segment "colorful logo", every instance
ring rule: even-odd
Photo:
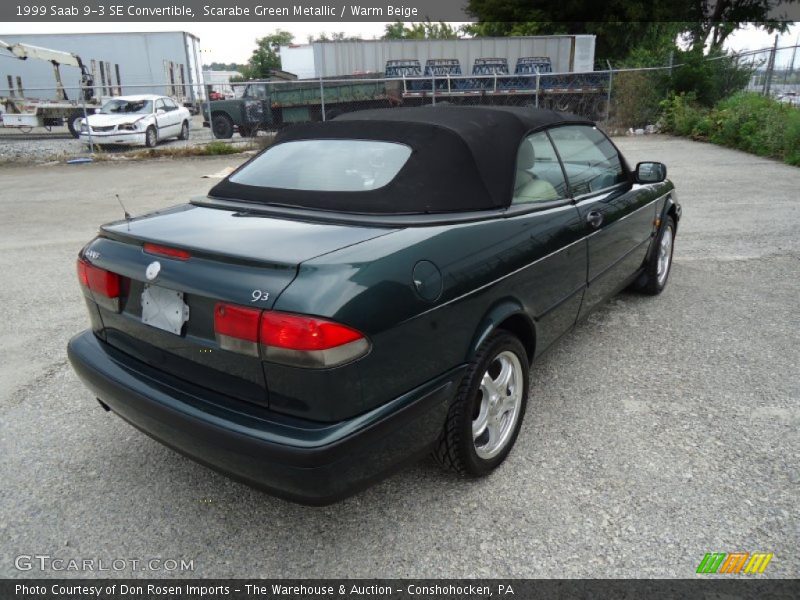
[[[740,574],[738,573],[750,574],[763,573],[774,555],[771,553],[755,552],[757,553],[738,552],[734,553],[706,553],[696,570],[697,574]]]

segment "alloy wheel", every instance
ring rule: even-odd
[[[490,459],[498,455],[506,446],[511,438],[520,413],[524,384],[522,380],[523,370],[518,357],[512,351],[503,351],[495,357],[482,377],[479,391],[480,399],[473,417],[472,428],[473,441],[477,455],[483,459]]]
[[[667,227],[662,236],[658,251],[657,268],[657,279],[659,286],[663,286],[669,272],[672,254],[673,238],[672,227]]]

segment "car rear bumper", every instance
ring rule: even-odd
[[[105,405],[134,426],[168,446],[208,466],[244,482],[295,502],[319,505],[334,502],[359,490],[405,463],[427,453],[437,439],[464,368],[459,367],[369,412],[339,423],[319,423],[286,417],[267,410],[245,405],[166,375],[125,355],[86,331],[72,338],[68,345],[68,356],[79,377]]]

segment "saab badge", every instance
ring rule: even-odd
[[[157,260],[147,266],[145,274],[148,281],[154,281],[160,272],[161,268],[160,264]]]

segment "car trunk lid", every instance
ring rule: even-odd
[[[99,237],[84,249],[84,259],[93,265],[119,275],[121,280],[118,308],[99,303],[103,335],[108,343],[143,362],[178,377],[236,398],[268,406],[268,389],[260,359],[221,349],[214,335],[214,309],[218,301],[270,310],[280,294],[293,281],[300,263],[342,248],[390,233],[391,229],[305,222],[250,215],[233,211],[187,205],[104,226]],[[170,332],[169,321],[178,328]]]

